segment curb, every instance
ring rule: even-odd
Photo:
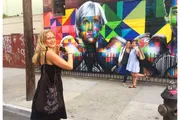
[[[26,117],[30,118],[31,110],[31,109],[26,108],[18,106],[13,105],[11,104],[7,104],[3,103],[3,111],[5,111],[16,114]]]
[[[3,103],[3,111],[5,111],[16,114],[29,118],[30,118],[31,113],[31,109],[26,108],[18,106],[17,106],[11,104],[7,104]],[[70,119],[68,118],[65,120],[72,120],[74,119]],[[63,118],[62,120],[64,120]]]

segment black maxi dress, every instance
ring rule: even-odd
[[[63,86],[61,78],[61,68],[60,68],[55,65],[51,65],[45,64],[41,65],[41,74],[42,76],[43,68],[44,66],[45,68],[45,69],[48,74],[50,79],[53,80],[55,75],[55,71],[58,79],[57,84],[58,84],[61,95],[60,96],[62,100],[63,103],[62,107],[59,108],[55,113],[51,114],[47,114],[38,112],[35,107],[35,101],[37,97],[39,91],[40,85],[40,80],[38,81],[38,85],[35,93],[32,105],[31,120],[60,120],[61,118],[66,119],[67,119],[66,109],[65,107],[63,95]]]

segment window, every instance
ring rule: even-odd
[[[64,16],[65,14],[65,0],[53,0],[53,12],[55,16]]]

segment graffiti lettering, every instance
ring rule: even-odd
[[[25,53],[24,44],[25,46],[24,41],[24,35],[22,34],[14,34],[10,35],[4,35],[3,38],[3,66],[14,67],[25,67]],[[37,35],[35,33],[34,38],[34,46],[36,46],[37,39]]]
[[[12,52],[12,48],[11,44],[12,44],[11,40],[11,36],[4,36],[3,39],[3,44],[4,52],[7,53],[11,53]]]
[[[4,56],[4,60],[5,60],[11,65],[14,63],[12,58],[11,55],[12,54],[5,53]]]
[[[24,46],[24,36],[23,33],[19,39],[22,43],[20,44]]]

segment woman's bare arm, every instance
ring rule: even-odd
[[[46,54],[46,59],[50,61],[52,64],[57,65],[57,66],[67,70],[72,70],[73,68],[73,59],[72,54],[68,54],[68,61],[66,61],[62,58],[56,54],[56,53],[51,50],[48,50]]]

